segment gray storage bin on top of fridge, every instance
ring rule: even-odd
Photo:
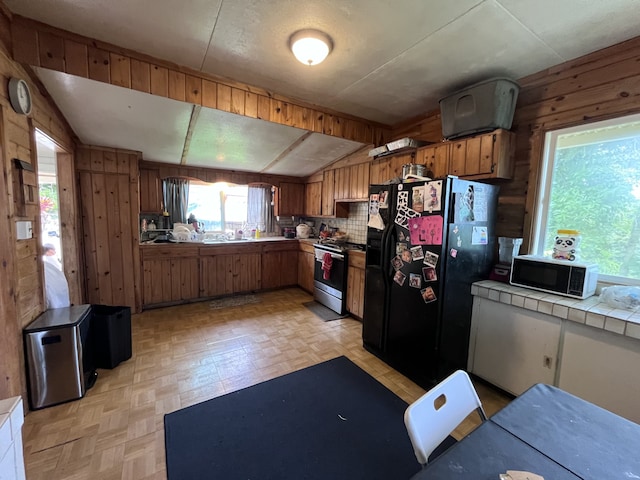
[[[493,78],[470,86],[440,100],[441,119],[443,136],[448,140],[494,130],[499,128],[510,129],[513,119],[519,88],[517,83],[507,78]]]

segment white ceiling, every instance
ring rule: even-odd
[[[436,109],[440,98],[472,83],[499,75],[516,79],[616,43],[640,35],[640,11],[637,0],[438,0],[373,2],[369,0],[135,0],[3,0],[12,11],[64,29],[144,53],[205,72],[226,77],[324,107],[390,125]],[[138,99],[139,94],[120,88],[104,94],[109,85],[85,86],[86,93],[94,91],[88,104],[61,99],[70,79],[38,72],[82,140],[142,150],[146,159],[179,162],[182,146],[178,139],[188,122],[191,106],[156,98]],[[272,161],[279,144],[267,129],[274,127],[203,109],[196,126],[203,130],[193,138],[194,154],[187,159],[194,164],[220,165],[218,158],[225,158],[225,167],[242,152],[253,157],[263,152],[256,140],[264,141],[264,159],[239,165],[257,171]],[[331,35],[335,47],[325,62],[312,68],[298,63],[288,49],[288,36],[302,28],[317,28]],[[301,156],[316,154],[324,136],[312,135],[299,145]],[[287,126],[275,130],[284,143],[297,135]],[[108,118],[100,118],[86,107],[95,103],[99,109],[111,109]],[[107,104],[122,96],[122,104],[133,103],[132,109],[120,110]],[[274,169],[291,170],[284,159],[274,165]],[[331,145],[338,152],[348,151],[348,144]],[[217,126],[222,117],[229,126],[225,133]],[[256,138],[250,146],[246,128]],[[150,112],[158,112],[169,116],[160,118]],[[150,123],[137,124],[145,116]],[[135,108],[151,109],[146,113]]]

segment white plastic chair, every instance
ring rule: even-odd
[[[462,370],[458,370],[445,379],[409,406],[406,410],[404,416],[404,421],[418,461],[424,467],[434,451],[469,414],[476,410],[483,422],[487,419],[480,400],[467,373]],[[455,439],[450,436],[450,441],[455,443]]]

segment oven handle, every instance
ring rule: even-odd
[[[344,255],[337,254],[321,250],[321,251],[332,254],[331,255],[332,259],[343,260],[345,259]],[[320,262],[323,260],[320,260],[316,255],[316,261]]]

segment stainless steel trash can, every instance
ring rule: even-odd
[[[23,330],[27,365],[29,402],[32,409],[38,409],[83,397],[87,389],[92,386],[96,375],[88,345],[91,315],[91,305],[81,305],[47,310]]]

